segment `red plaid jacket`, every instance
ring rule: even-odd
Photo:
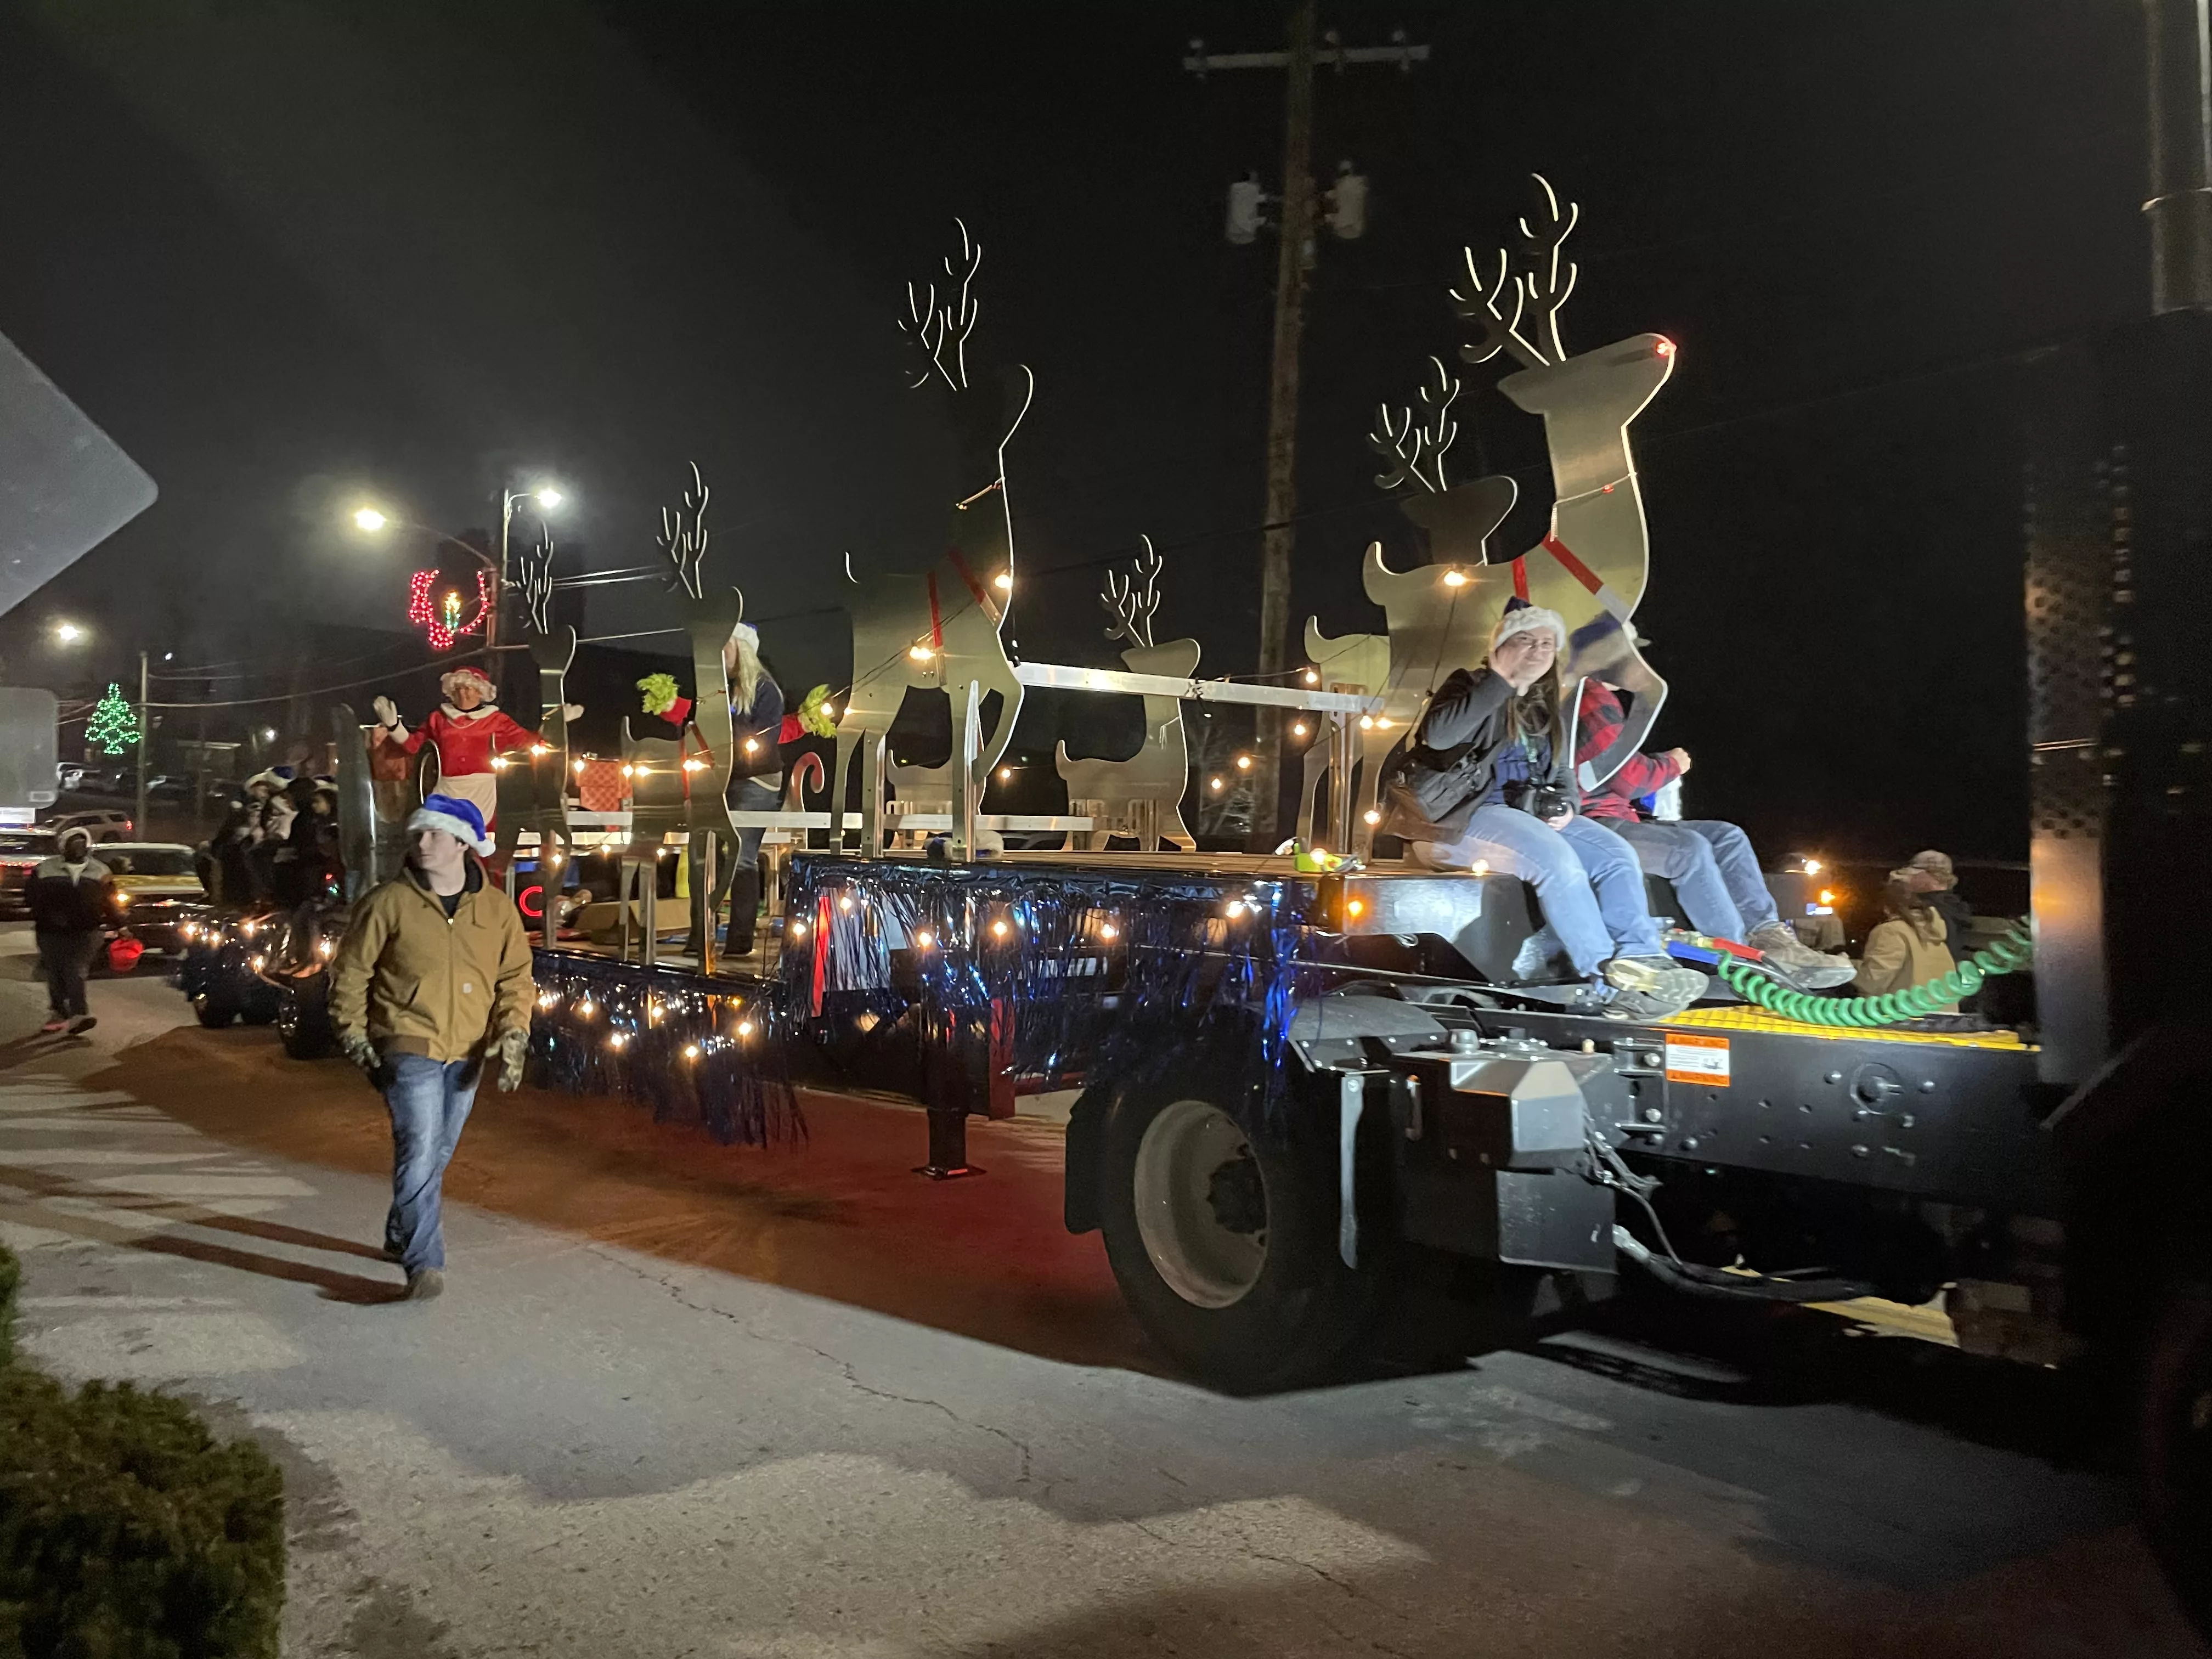
[[[1583,792],[1582,811],[1590,818],[1634,821],[1644,816],[1634,805],[1636,799],[1650,795],[1680,775],[1677,763],[1669,756],[1642,754],[1632,756],[1611,777],[1595,789]],[[1579,712],[1577,762],[1578,767],[1601,754],[1614,740],[1626,717],[1617,694],[1594,678],[1583,681]]]

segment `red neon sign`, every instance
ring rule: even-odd
[[[447,592],[441,611],[431,604],[430,589],[440,574],[435,570],[418,570],[411,575],[408,621],[425,629],[428,641],[435,651],[451,648],[459,636],[480,631],[484,626],[493,602],[492,580],[489,572],[480,568],[477,572],[477,606],[474,615],[462,621],[459,592]]]
[[[520,890],[517,896],[516,902],[522,915],[530,920],[542,920],[544,914],[544,890],[542,885],[534,884]]]

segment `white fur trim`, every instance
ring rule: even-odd
[[[1506,640],[1522,633],[1547,627],[1554,634],[1559,654],[1564,658],[1569,647],[1568,632],[1563,618],[1558,611],[1547,607],[1528,605],[1505,611],[1493,630],[1490,647],[1493,651]]]
[[[410,836],[423,829],[441,830],[483,855],[489,855],[495,850],[496,842],[489,833],[482,842],[474,839],[474,830],[462,819],[453,815],[417,808],[407,819],[405,830]]]

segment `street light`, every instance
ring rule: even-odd
[[[57,643],[65,646],[76,644],[88,637],[88,630],[76,623],[65,620],[57,623],[52,631]]]
[[[364,506],[351,514],[353,523],[361,531],[374,534],[394,528],[411,530],[433,538],[436,543],[458,548],[477,561],[486,571],[497,574],[500,567],[483,550],[460,538],[422,523],[388,514],[374,507]]]

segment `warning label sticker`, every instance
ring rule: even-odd
[[[1672,1083],[1727,1086],[1730,1080],[1729,1042],[1727,1038],[1669,1032],[1665,1038],[1665,1077]]]

